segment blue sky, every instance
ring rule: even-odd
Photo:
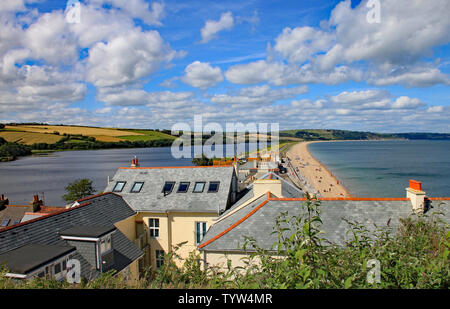
[[[205,123],[210,122],[277,123],[282,129],[305,128],[325,128],[388,132],[450,132],[449,60],[450,24],[447,14],[450,4],[445,0],[411,2],[406,0],[324,1],[313,0],[297,1],[203,1],[89,0],[68,2],[52,0],[11,0],[0,5],[0,122],[40,122],[117,127],[150,128],[169,128],[179,122],[192,123],[194,115],[202,115]],[[77,15],[79,20],[67,20],[70,13]],[[369,14],[380,17],[376,23],[369,19]]]

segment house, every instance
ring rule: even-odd
[[[8,269],[7,277],[19,279],[29,279],[35,277],[49,276],[57,280],[65,280],[69,267],[69,261],[78,260],[80,267],[80,277],[89,280],[96,278],[102,273],[111,270],[124,274],[131,279],[138,278],[139,264],[144,254],[140,248],[131,240],[133,235],[127,237],[130,218],[133,222],[136,214],[120,196],[112,193],[107,193],[86,198],[77,202],[70,208],[62,208],[58,211],[23,222],[6,228],[0,231],[0,265],[5,265]]]
[[[121,195],[124,199],[137,214],[134,220],[140,236],[147,235],[149,240],[143,240],[150,246],[146,251],[145,263],[157,269],[162,265],[165,254],[179,244],[183,244],[177,252],[182,258],[187,258],[190,252],[194,251],[214,219],[231,207],[235,203],[237,196],[237,178],[234,166],[218,166],[158,167],[139,167],[138,160],[134,159],[131,167],[119,168],[107,186],[104,192],[113,192]]]
[[[284,197],[277,180],[255,181],[253,189],[254,194],[242,203],[239,202],[228,211],[220,216],[209,229],[199,246],[203,259],[207,264],[225,267],[228,259],[232,261],[233,266],[244,266],[243,259],[253,250],[249,247],[243,248],[247,236],[255,239],[259,247],[269,251],[275,252],[273,245],[277,242],[277,235],[272,234],[275,223],[275,218],[285,211],[290,215],[299,215],[306,212],[301,206],[305,198],[295,198]],[[407,198],[321,198],[321,211],[322,227],[326,239],[338,245],[344,245],[349,239],[346,233],[348,226],[343,218],[356,221],[365,224],[369,230],[373,230],[375,225],[381,227],[387,224],[395,230],[400,226],[399,218],[404,218],[413,213],[425,213],[439,209],[444,215],[445,221],[449,222],[450,208],[450,198],[427,198],[421,188],[420,182],[411,180],[407,192]]]
[[[8,199],[2,194],[0,197],[0,230],[28,220],[34,218],[42,216],[61,210],[61,207],[52,207],[44,206],[42,200],[39,199],[37,195],[35,195],[33,201],[28,205],[10,205]]]

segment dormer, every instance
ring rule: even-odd
[[[60,237],[65,240],[72,246],[76,247],[78,252],[97,270],[101,272],[107,271],[114,266],[113,243],[113,235],[116,230],[116,227],[112,226],[76,226],[60,232]]]

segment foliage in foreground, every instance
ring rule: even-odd
[[[402,224],[395,233],[388,223],[386,227],[376,227],[370,230],[360,223],[343,219],[349,224],[348,233],[351,237],[346,246],[338,246],[327,241],[321,233],[320,204],[318,200],[308,198],[302,205],[304,210],[303,215],[291,216],[286,213],[280,214],[276,220],[273,233],[277,236],[278,240],[270,252],[259,247],[254,239],[248,239],[242,248],[252,252],[245,261],[246,267],[232,267],[230,260],[225,269],[211,266],[203,268],[199,254],[192,253],[184,262],[181,268],[175,263],[181,259],[177,254],[178,247],[166,255],[165,263],[155,274],[150,271],[139,282],[127,283],[121,277],[108,273],[90,282],[77,285],[72,285],[41,279],[15,283],[0,274],[0,288],[219,288],[236,288],[283,289],[306,288],[431,288],[448,289],[450,285],[450,269],[449,265],[450,233],[448,225],[440,219],[441,213],[437,212],[430,215],[412,215],[401,220]],[[370,283],[367,276],[374,270],[370,260],[378,260],[380,268],[380,280]]]

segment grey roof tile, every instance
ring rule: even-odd
[[[13,250],[25,245],[38,243],[50,245],[57,245],[64,246],[68,244],[60,236],[59,232],[72,228],[82,226],[110,226],[116,223],[136,214],[121,197],[115,194],[105,194],[86,199],[79,203],[91,202],[87,205],[73,208],[63,212],[50,215],[20,224],[5,230],[0,231],[0,254]],[[119,272],[130,263],[140,257],[144,253],[129,240],[117,229],[112,235],[112,240],[114,245],[114,249],[119,254],[125,257],[113,267]],[[98,275],[98,271],[92,270],[93,266],[83,259],[81,259],[82,265],[82,275]]]
[[[290,215],[298,215],[304,212],[299,201],[271,200],[252,215],[222,236],[207,244],[212,239],[243,218],[264,201],[264,197],[252,203],[226,218],[212,225],[202,240],[201,250],[212,251],[240,251],[242,245],[245,241],[245,236],[255,238],[259,246],[270,251],[277,239],[273,233],[275,224],[275,218],[285,211]],[[385,227],[389,220],[389,226],[396,230],[400,225],[400,218],[404,218],[412,214],[412,207],[409,200],[386,201],[378,200],[323,200],[320,207],[322,223],[322,230],[324,234],[324,238],[335,244],[342,245],[351,237],[345,233],[349,228],[343,218],[365,224],[370,231],[375,230],[375,226],[380,227]],[[433,207],[428,213],[429,215],[438,209],[444,213],[443,219],[449,224],[450,201],[444,201],[442,206],[438,207],[439,201],[433,201]]]
[[[188,211],[195,212],[199,211],[220,213],[226,209],[229,205],[232,180],[234,176],[234,167],[231,166],[223,167],[210,167],[156,168],[122,168],[118,170],[106,188],[104,192],[112,192],[117,181],[126,181],[126,184],[120,194],[135,211],[152,211],[156,212],[175,211]],[[166,181],[174,181],[175,185],[171,193],[165,196],[162,192],[163,187]],[[218,193],[207,193],[209,182],[220,181]],[[187,193],[176,193],[177,189],[180,182],[191,182]],[[207,183],[202,193],[193,193],[194,183],[203,181]],[[145,182],[139,193],[131,193],[132,186],[136,182]]]

